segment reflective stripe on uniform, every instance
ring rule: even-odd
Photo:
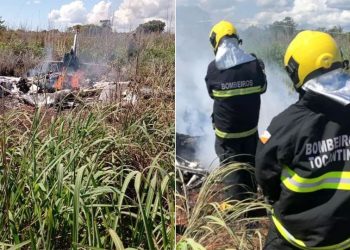
[[[350,190],[350,172],[345,171],[341,171],[335,172],[337,171],[327,173],[318,177],[312,178],[304,178],[300,176],[288,167],[284,166],[281,177],[281,180],[285,187],[294,192],[303,193],[312,192],[324,189]]]
[[[307,250],[342,250],[346,249],[350,247],[350,239],[348,239],[340,243],[334,245],[318,247],[308,247],[304,242],[300,240],[295,238],[292,234],[289,233],[287,229],[283,227],[282,223],[278,220],[274,214],[273,213],[272,218],[272,219],[276,227],[279,232],[283,237],[285,239],[290,243],[296,247],[300,249]]]
[[[259,86],[250,87],[246,88],[235,89],[223,90],[213,90],[213,96],[216,97],[229,97],[243,95],[251,94],[256,93],[260,93],[265,91],[266,89],[266,83],[263,87]]]
[[[297,239],[286,230],[275,216],[273,213],[272,218],[274,223],[277,229],[282,236],[290,243],[298,247],[304,247],[306,246],[304,242],[300,240]]]
[[[228,139],[234,139],[247,137],[251,135],[252,135],[257,132],[257,127],[254,128],[250,130],[241,132],[233,133],[229,133],[218,130],[220,129],[215,128],[215,132],[218,137]]]

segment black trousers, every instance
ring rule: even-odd
[[[292,245],[287,241],[283,238],[283,237],[277,230],[273,222],[271,222],[267,237],[265,243],[263,250],[300,250],[300,249]]]
[[[233,139],[225,139],[216,137],[215,148],[216,153],[220,160],[220,164],[223,165],[232,162],[239,162],[248,163],[254,166],[254,158],[256,150],[258,138],[258,133],[253,135],[245,138]],[[246,170],[236,170],[227,176],[224,180],[225,185],[231,187],[226,190],[225,194],[225,198],[233,200],[242,200],[251,197],[251,193],[256,193],[257,189],[254,173],[250,172]],[[241,154],[248,154],[252,156],[241,156]]]

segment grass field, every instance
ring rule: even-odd
[[[60,112],[53,109],[36,109],[22,105],[15,109],[4,110],[6,99],[0,99],[1,114],[0,131],[0,207],[0,249],[174,249],[175,225],[174,212],[175,208],[174,143],[174,34],[159,34],[145,35],[141,38],[142,46],[138,58],[131,61],[126,60],[127,35],[111,33],[106,37],[100,35],[82,34],[80,38],[80,57],[91,62],[106,62],[118,72],[115,81],[124,79],[133,81],[137,87],[147,86],[155,90],[170,90],[169,95],[139,100],[135,105],[122,106],[116,102],[108,105],[94,104]],[[72,40],[72,33],[41,33],[20,31],[12,32],[8,31],[0,36],[0,72],[9,75],[23,75],[46,57],[48,46],[52,51],[52,59],[56,60],[70,47]]]

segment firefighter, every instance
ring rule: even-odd
[[[335,41],[329,34],[323,32],[306,30],[299,33],[292,41],[287,48],[284,59],[284,65],[299,95],[299,100],[274,118],[266,131],[262,133],[257,149],[256,160],[256,180],[261,186],[264,194],[272,205],[272,221],[265,245],[265,250],[290,249],[322,249],[327,250],[350,249],[350,108],[350,75],[343,69],[348,67],[348,61],[343,60],[342,54]]]
[[[227,21],[222,21],[214,25],[210,33],[210,42],[214,50],[215,58],[209,65],[205,79],[209,95],[214,101],[212,118],[216,136],[215,146],[215,150],[222,164],[234,161],[254,163],[249,155],[254,156],[258,139],[257,127],[260,108],[260,95],[266,91],[267,83],[262,62],[257,59],[254,55],[247,53],[238,46],[243,43],[238,35],[237,31],[233,24]],[[226,192],[226,197],[228,198],[241,200],[247,197],[247,192],[255,192],[255,181],[253,175],[244,170],[239,170],[229,175],[224,181],[230,188]]]

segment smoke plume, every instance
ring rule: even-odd
[[[177,8],[178,17],[177,15],[176,74],[176,131],[179,133],[201,137],[197,151],[197,157],[200,161],[202,166],[211,169],[217,166],[218,162],[214,147],[215,136],[210,117],[212,112],[213,101],[209,97],[204,80],[208,64],[214,59],[214,55],[209,43],[208,34],[211,28],[212,24],[208,22],[201,22],[201,20],[208,20],[209,15],[201,9],[195,6],[181,6]],[[273,117],[282,111],[291,104],[296,101],[297,97],[293,89],[288,84],[288,78],[282,68],[276,64],[265,62],[268,85],[266,93],[262,95],[262,99],[259,126],[259,131],[266,129]],[[246,50],[253,53],[256,51]]]

